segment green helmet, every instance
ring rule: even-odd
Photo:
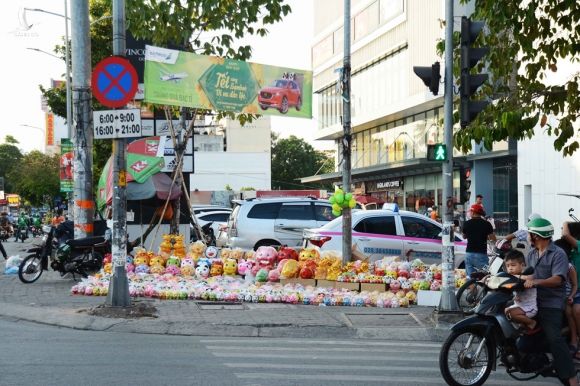
[[[551,238],[554,233],[554,228],[550,221],[540,217],[541,218],[536,218],[532,220],[527,224],[528,232],[533,233],[543,238]]]

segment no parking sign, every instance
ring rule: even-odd
[[[117,108],[125,105],[134,98],[136,92],[138,87],[138,77],[135,69],[128,60],[121,57],[113,56],[100,61],[95,67],[92,74],[92,86],[93,94],[100,103],[108,107]]]

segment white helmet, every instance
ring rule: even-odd
[[[528,217],[528,222],[532,221],[533,220],[540,218],[541,218],[543,217],[539,214],[534,212],[535,213],[531,213]]]

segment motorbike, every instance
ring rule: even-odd
[[[6,242],[9,238],[13,236],[13,232],[11,228],[11,226],[0,226],[0,239],[2,242]]]
[[[103,256],[111,251],[110,243],[102,236],[97,236],[77,239],[73,239],[71,234],[64,230],[64,223],[56,227],[46,225],[42,226],[43,236],[40,244],[28,250],[29,255],[24,258],[19,267],[18,274],[20,280],[24,283],[32,283],[38,280],[44,271],[48,269],[48,262],[53,270],[60,272],[62,277],[67,273],[72,273],[74,280],[77,273],[84,278],[102,268]]]
[[[16,240],[16,243],[19,239],[23,244],[25,240],[28,239],[28,227],[26,226],[17,226],[15,237],[16,236],[15,242]]]
[[[553,358],[547,354],[548,348],[543,333],[532,335],[524,335],[513,322],[508,320],[504,312],[506,307],[513,297],[513,291],[524,291],[524,281],[505,272],[501,272],[485,281],[488,292],[475,310],[475,314],[455,324],[451,329],[451,333],[443,344],[439,358],[440,371],[446,383],[451,386],[478,386],[484,384],[492,371],[496,369],[498,359],[509,376],[518,381],[525,381],[540,377],[557,377],[553,364]],[[524,270],[523,275],[531,275],[534,271],[531,266]],[[568,385],[567,380],[560,380],[563,384]]]

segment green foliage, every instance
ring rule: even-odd
[[[329,189],[330,184],[314,186],[314,184],[307,186],[300,183],[299,178],[334,171],[334,166],[333,159],[329,158],[323,153],[315,150],[312,146],[302,139],[295,136],[290,136],[289,138],[279,139],[273,142],[271,155],[272,185],[272,189],[306,189],[317,188]]]
[[[241,186],[240,191],[254,191],[257,190],[253,187],[242,187]]]
[[[0,176],[4,177],[4,185],[5,192],[10,193],[15,192],[16,183],[17,181],[12,179],[10,175],[13,169],[18,168],[21,162],[23,156],[20,150],[16,145],[19,142],[12,136],[8,134],[5,138],[5,143],[0,144]]]
[[[25,200],[31,203],[32,206],[41,206],[47,197],[53,197],[59,194],[60,189],[59,172],[59,155],[48,155],[38,151],[33,151],[23,156],[17,166],[11,169],[8,175],[8,179],[13,184],[15,193],[17,193]]]
[[[483,143],[490,150],[492,143],[510,138],[519,140],[532,137],[537,124],[555,137],[553,146],[564,155],[571,155],[580,145],[574,138],[578,129],[577,122],[580,106],[580,95],[578,91],[580,71],[556,83],[547,79],[551,72],[557,73],[559,60],[570,60],[575,64],[579,62],[580,20],[580,3],[576,0],[530,0],[526,2],[475,0],[475,10],[472,20],[484,20],[489,29],[477,39],[480,45],[491,47],[485,61],[491,78],[482,88],[481,98],[486,97],[495,100],[468,127],[457,132],[454,138],[456,147],[464,151],[470,150],[472,140]],[[554,127],[547,123],[547,115],[553,115],[558,119]],[[458,39],[454,39],[456,52],[454,56],[459,61]],[[445,45],[440,41],[436,48],[441,52]],[[482,62],[476,72],[485,71]],[[454,71],[457,76],[458,61]]]

